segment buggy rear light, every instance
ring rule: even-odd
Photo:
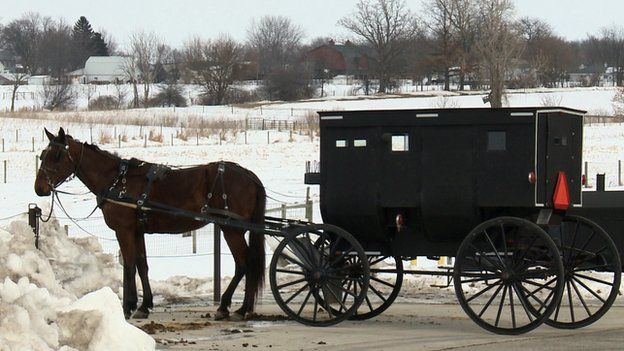
[[[587,179],[586,175],[583,174],[581,178],[581,183],[584,187],[587,183]]]
[[[567,210],[570,205],[570,197],[568,187],[567,178],[565,172],[559,170],[558,178],[553,197],[554,208],[558,210]]]
[[[528,182],[531,184],[535,184],[537,179],[534,171],[531,171],[528,175]]]

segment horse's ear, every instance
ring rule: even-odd
[[[59,129],[58,136],[63,143],[64,145],[66,141],[66,135],[64,130],[61,126]]]
[[[52,141],[55,137],[52,133],[47,130],[47,128],[44,128],[45,133],[49,140]]]

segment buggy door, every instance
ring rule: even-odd
[[[555,111],[556,112],[538,112],[537,119],[536,144],[536,171],[537,175],[536,192],[536,206],[553,207],[553,198],[558,179],[559,172],[565,172],[571,202],[570,206],[581,205],[582,144],[582,116]]]

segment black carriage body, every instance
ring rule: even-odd
[[[472,228],[487,219],[503,215],[529,217],[537,214],[541,208],[552,208],[554,192],[560,175],[564,173],[570,196],[570,207],[581,206],[582,140],[582,111],[564,108],[514,108],[492,109],[475,108],[469,109],[395,110],[320,112],[321,143],[320,148],[320,174],[306,174],[307,183],[320,183],[321,211],[324,222],[339,226],[354,234],[367,250],[387,252],[406,257],[423,255],[434,256],[454,256],[461,241]],[[397,230],[397,215],[402,218],[401,230]]]

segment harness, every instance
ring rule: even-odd
[[[144,190],[136,199],[128,195],[126,186],[127,182],[127,176],[130,165],[129,160],[121,160],[119,168],[119,173],[105,194],[98,196],[98,207],[101,207],[105,201],[118,205],[136,209],[137,213],[137,219],[140,225],[146,230],[148,222],[148,212],[153,211],[164,212],[173,215],[186,215],[186,211],[160,203],[154,202],[149,200],[149,196],[152,190],[154,181],[164,179],[171,168],[160,164],[152,165],[149,169],[146,175],[148,181]],[[205,216],[215,215],[216,216],[241,220],[244,217],[230,211],[227,202],[227,196],[223,177],[226,169],[225,162],[221,161],[218,166],[217,173],[207,196],[206,203],[200,208],[200,213]],[[222,195],[224,202],[224,209],[212,208],[209,206],[209,202],[220,184]]]

